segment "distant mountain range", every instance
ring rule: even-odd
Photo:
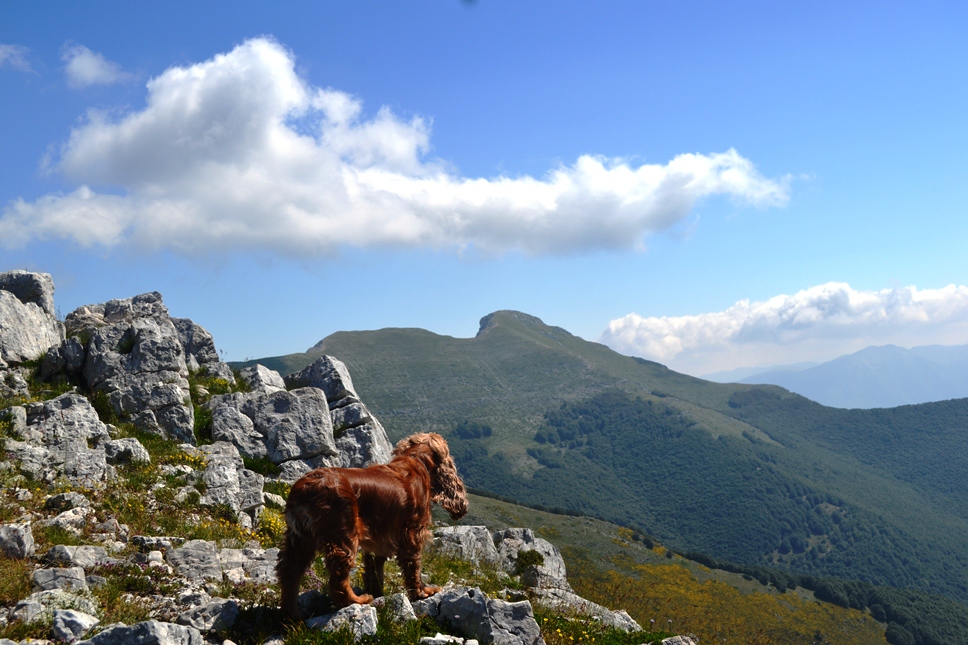
[[[824,363],[803,363],[757,368],[745,368],[705,375],[706,379],[722,383],[774,384],[828,406],[844,408],[882,408],[968,397],[968,345],[952,346],[930,345],[907,349],[892,345],[869,347]]]

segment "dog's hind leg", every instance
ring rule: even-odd
[[[329,545],[325,558],[327,568],[329,572],[329,585],[333,603],[338,607],[343,607],[354,603],[359,604],[365,604],[373,601],[373,596],[369,594],[356,595],[350,583],[350,573],[356,558],[356,546],[351,544]]]
[[[364,573],[364,590],[375,597],[382,597],[384,594],[384,565],[387,559],[386,557],[365,553],[363,557]]]
[[[297,536],[291,529],[287,529],[276,567],[281,591],[281,607],[286,616],[295,620],[300,620],[297,603],[301,579],[315,556],[316,552],[312,539],[308,539]]]

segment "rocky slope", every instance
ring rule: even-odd
[[[568,585],[564,563],[556,548],[527,529],[510,529],[493,535],[484,527],[440,528],[436,541],[437,558],[471,562],[473,574],[413,607],[401,592],[372,605],[331,611],[315,568],[300,602],[307,620],[302,625],[283,625],[275,611],[274,567],[283,523],[280,511],[288,485],[310,469],[323,466],[359,467],[389,461],[391,446],[381,424],[361,400],[344,363],[325,355],[287,379],[259,365],[235,373],[219,360],[211,334],[190,320],[171,317],[158,292],[82,307],[57,321],[50,275],[12,272],[0,274],[0,429],[6,458],[0,462],[0,552],[0,635],[0,645],[30,638],[51,638],[60,642],[173,644],[302,642],[306,632],[342,630],[357,639],[376,636],[378,628],[413,643],[431,624],[455,635],[424,638],[436,644],[469,642],[534,645],[545,642],[530,603],[595,618],[597,628],[627,633],[640,630],[631,618],[577,597]],[[482,591],[479,580],[494,582]]]

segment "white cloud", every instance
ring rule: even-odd
[[[22,46],[10,44],[0,44],[0,68],[7,64],[14,69],[25,72],[30,72],[32,69],[26,57],[28,50]]]
[[[788,295],[780,295],[761,302],[739,301],[724,311],[679,317],[643,317],[633,313],[610,322],[600,340],[617,351],[654,360],[691,374],[703,374],[739,367],[778,364],[809,360],[826,360],[873,345],[890,343],[905,346],[968,343],[968,287],[951,285],[941,289],[922,289],[902,287],[877,291],[858,291],[843,283],[832,282]]]
[[[283,254],[314,255],[349,246],[388,245],[406,247],[461,248],[469,246],[487,252],[519,251],[530,254],[570,253],[593,249],[642,249],[647,235],[666,230],[685,219],[699,200],[720,194],[758,207],[781,206],[788,200],[787,180],[768,180],[735,150],[712,154],[683,154],[664,164],[632,165],[622,160],[583,155],[574,164],[551,169],[545,177],[464,178],[428,156],[431,128],[423,118],[402,119],[385,107],[369,118],[358,99],[340,91],[313,87],[295,73],[293,55],[272,39],[249,40],[228,53],[191,66],[171,68],[148,82],[146,108],[119,117],[92,111],[64,145],[55,168],[78,187],[74,192],[9,203],[0,216],[0,239],[17,246],[36,239],[64,238],[85,246],[137,245],[197,254],[239,249],[264,249]]]
[[[83,88],[94,85],[107,85],[126,81],[133,77],[129,74],[124,72],[118,64],[108,60],[101,54],[97,53],[82,45],[73,45],[65,48],[62,55],[62,60],[66,63],[65,70],[69,86],[75,88]]]

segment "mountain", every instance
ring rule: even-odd
[[[413,328],[334,333],[304,353],[253,361],[288,372],[306,365],[323,353],[345,361],[361,396],[382,420],[392,441],[415,431],[437,431],[447,435],[468,485],[524,502],[596,516],[650,533],[677,550],[698,551],[743,564],[767,564],[803,574],[843,577],[940,593],[965,602],[968,597],[968,449],[968,400],[959,400],[881,410],[844,410],[826,407],[775,386],[714,383],[674,372],[655,362],[626,357],[520,312],[499,311],[483,318],[476,337],[459,339]]]
[[[715,382],[722,383],[731,383],[744,382],[744,379],[775,371],[801,371],[819,365],[819,363],[813,362],[802,362],[791,364],[765,366],[757,367],[743,367],[701,375],[701,378]]]
[[[802,364],[776,367],[750,375],[747,368],[709,375],[710,379],[721,382],[733,380],[741,383],[778,385],[825,405],[844,408],[881,408],[966,397],[968,393],[968,345],[956,346],[924,346],[907,349],[891,345],[870,347],[812,367],[803,368]]]

